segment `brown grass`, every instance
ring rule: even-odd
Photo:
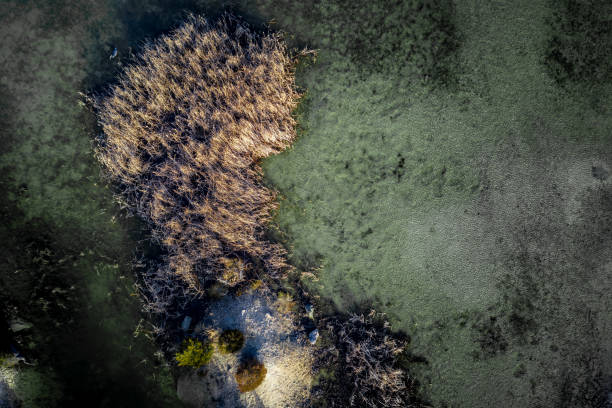
[[[327,330],[335,339],[332,346],[318,354],[319,366],[329,368],[331,361],[336,364],[338,382],[336,388],[330,387],[323,394],[328,405],[342,407],[348,406],[377,408],[390,407],[405,408],[418,406],[411,384],[411,379],[406,371],[398,367],[398,357],[408,344],[391,333],[383,315],[372,310],[368,315],[353,315],[346,319],[334,319],[327,322]]]
[[[235,375],[239,390],[242,393],[248,392],[254,390],[262,383],[266,376],[267,370],[263,364],[252,358],[241,363]]]
[[[146,46],[134,64],[128,67],[117,85],[112,88],[109,95],[96,103],[103,134],[96,154],[130,206],[152,226],[154,236],[166,251],[169,270],[183,278],[192,289],[200,290],[203,280],[221,278],[230,258],[260,262],[273,275],[287,267],[283,248],[264,239],[265,227],[277,205],[274,192],[262,185],[259,161],[286,148],[296,137],[293,115],[299,96],[294,83],[294,63],[280,37],[273,34],[258,36],[232,17],[225,16],[214,26],[199,17],[192,17],[177,30]]]
[[[190,289],[202,292],[204,281],[211,280],[238,287],[260,263],[274,277],[287,267],[285,249],[264,239],[265,227],[277,205],[274,192],[263,186],[259,160],[286,149],[296,137],[293,113],[299,98],[294,82],[294,62],[278,35],[259,36],[231,17],[226,16],[213,26],[200,17],[192,17],[177,30],[146,46],[136,62],[126,69],[118,84],[111,89],[109,95],[95,102],[103,132],[97,151],[98,158],[130,207],[152,227],[153,235],[166,251],[166,262],[144,272],[141,287],[146,310],[159,315],[166,314],[174,301],[187,297],[176,277],[187,283]],[[404,407],[410,404],[405,372],[395,367],[396,357],[404,345],[374,325],[372,315],[332,321],[328,328],[338,336],[329,353],[320,353],[322,365],[328,365],[336,355],[343,372],[337,395],[329,395],[332,406]],[[236,377],[240,392],[247,392],[259,386],[266,376],[266,368],[254,359],[239,366]],[[277,306],[284,314],[294,312],[295,302],[288,294],[279,294]]]

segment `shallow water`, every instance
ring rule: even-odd
[[[453,68],[452,86],[431,91],[392,72],[374,73],[356,81],[357,68],[346,62],[342,71],[343,53],[320,49],[320,65],[304,70],[299,77],[308,94],[308,107],[301,122],[305,132],[290,151],[266,160],[266,176],[285,195],[277,219],[292,248],[292,260],[305,268],[321,265],[320,280],[310,286],[335,302],[341,311],[372,307],[389,315],[395,328],[412,336],[412,351],[428,362],[412,367],[434,407],[597,406],[612,378],[609,354],[610,253],[600,245],[610,240],[609,183],[593,176],[592,167],[612,167],[610,144],[612,122],[601,114],[606,102],[586,91],[591,85],[582,83],[574,93],[561,89],[548,74],[543,62],[550,21],[554,11],[547,2],[495,3],[472,1],[456,3],[453,18],[461,41]],[[603,93],[610,85],[600,84]]]
[[[610,121],[605,90],[587,91],[589,83],[565,92],[553,82],[542,63],[552,10],[549,2],[451,2],[400,2],[317,2],[313,5],[286,1],[3,1],[0,81],[2,121],[2,226],[3,276],[24,276],[2,281],[3,297],[18,303],[20,317],[34,321],[36,329],[24,335],[23,350],[37,356],[40,366],[25,369],[16,388],[29,406],[176,406],[171,373],[153,358],[155,347],[147,338],[132,287],[131,256],[148,231],[119,210],[92,157],[92,141],[97,131],[93,113],[80,103],[78,92],[101,92],[146,38],[153,38],[179,23],[189,10],[212,17],[229,8],[259,27],[267,22],[285,31],[292,46],[318,48],[317,63],[303,63],[298,70],[298,83],[307,93],[299,112],[301,137],[289,151],[264,163],[267,180],[282,192],[281,208],[276,218],[295,264],[304,269],[323,267],[311,288],[345,312],[371,306],[388,314],[395,328],[412,336],[412,351],[428,363],[411,366],[433,406],[473,407],[486,406],[581,406],[579,396],[601,393],[612,381],[610,354],[610,254],[610,181],[593,176],[593,167],[611,170]],[[442,43],[456,52],[434,53],[429,50]],[[117,58],[108,59],[114,47],[118,48]],[[439,32],[424,39],[422,32]]]

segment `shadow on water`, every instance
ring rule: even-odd
[[[124,254],[117,257],[114,264],[108,264],[113,252],[94,253],[99,249],[75,244],[68,246],[61,244],[61,237],[65,232],[42,220],[11,223],[11,219],[22,215],[16,208],[9,212],[2,211],[0,234],[4,237],[0,246],[3,261],[0,267],[0,303],[3,313],[31,325],[29,329],[10,331],[7,322],[8,316],[2,316],[1,351],[4,356],[17,353],[25,359],[16,378],[16,389],[25,406],[32,407],[112,406],[116,407],[139,406],[178,406],[166,384],[159,381],[164,377],[170,378],[153,355],[156,347],[143,336],[134,336],[135,329],[141,319],[138,304],[130,295],[129,268],[118,266],[127,264]],[[11,207],[3,205],[3,211]]]
[[[108,52],[100,53],[99,49],[112,50],[115,46],[118,50],[118,59],[127,64],[132,61],[133,55],[138,54],[144,43],[153,40],[179,26],[191,14],[204,16],[209,22],[215,22],[225,13],[232,14],[250,25],[253,30],[260,32],[269,30],[261,16],[248,7],[247,1],[189,0],[130,0],[122,3],[115,10],[116,18],[122,29],[118,35],[108,42],[94,45],[99,48],[92,49],[96,65],[106,68],[102,70],[92,70],[86,82],[90,90],[104,91],[110,83],[114,82],[121,70],[115,62],[109,61]],[[104,30],[103,26],[92,28],[96,30]]]

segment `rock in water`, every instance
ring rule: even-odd
[[[189,329],[192,319],[190,316],[185,316],[185,317],[182,322],[181,327],[182,330],[185,331],[189,330]]]
[[[309,336],[309,340],[312,345],[314,345],[316,342],[319,336],[319,334],[318,329],[314,329],[314,330],[310,332]]]

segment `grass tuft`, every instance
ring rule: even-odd
[[[244,345],[245,341],[244,334],[239,330],[233,329],[229,329],[223,331],[220,336],[218,342],[218,347],[220,352],[227,354],[231,353],[235,353],[241,350]]]
[[[250,359],[242,362],[235,375],[239,390],[243,393],[251,391],[258,387],[262,383],[265,378],[267,371],[264,364],[254,359]]]

